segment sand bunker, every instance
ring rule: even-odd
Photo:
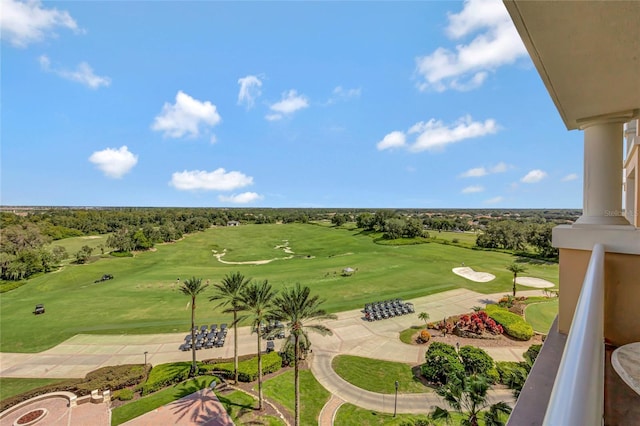
[[[293,255],[285,257],[269,259],[264,260],[246,261],[228,261],[222,260],[222,257],[226,255],[226,249],[224,249],[222,253],[217,253],[217,250],[212,250],[214,256],[220,263],[234,265],[260,265],[267,264],[274,261],[279,260],[286,260],[291,259],[294,257]]]
[[[466,279],[476,282],[487,282],[491,281],[496,278],[494,275],[489,273],[483,272],[478,272],[469,267],[458,267],[452,269],[452,272]]]
[[[517,284],[529,287],[540,288],[548,288],[555,287],[554,283],[539,278],[529,277],[517,277],[516,282]]]

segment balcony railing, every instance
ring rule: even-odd
[[[547,426],[566,425],[599,425],[603,424],[604,406],[604,364],[605,360],[604,335],[604,262],[605,252],[602,244],[596,244],[593,249],[589,264],[573,318],[543,424]]]

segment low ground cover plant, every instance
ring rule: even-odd
[[[258,368],[257,357],[252,358],[238,363],[238,379],[242,382],[251,382],[257,380],[258,376]],[[262,356],[262,362],[263,374],[273,373],[279,370],[282,366],[283,360],[279,353],[275,352],[271,352]],[[210,364],[203,366],[203,370],[219,373],[225,378],[229,378],[233,377],[234,369],[233,362],[226,362],[224,363]]]

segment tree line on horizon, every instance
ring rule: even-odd
[[[123,254],[138,250],[148,250],[158,243],[177,241],[185,234],[204,231],[212,226],[225,226],[232,221],[257,224],[276,223],[305,223],[330,220],[337,227],[350,223],[366,231],[381,232],[384,238],[392,240],[403,238],[429,238],[429,230],[446,231],[466,231],[481,230],[475,245],[481,248],[511,250],[519,253],[531,247],[539,257],[554,259],[558,253],[551,245],[551,229],[557,224],[576,219],[580,211],[562,210],[481,210],[335,209],[265,209],[165,208],[67,209],[31,209],[27,215],[4,211],[0,212],[0,280],[16,281],[28,278],[36,274],[48,272],[68,258],[83,264],[91,258],[94,249],[86,245],[76,253],[67,253],[63,247],[47,248],[50,241],[79,236],[111,234],[104,245],[100,247],[101,255],[107,250]]]

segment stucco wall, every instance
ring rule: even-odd
[[[617,346],[636,341],[640,341],[640,256],[627,254],[607,253],[605,257],[605,339],[610,343]],[[590,251],[566,249],[560,249],[560,294],[558,328],[561,333],[568,333],[591,254]]]

